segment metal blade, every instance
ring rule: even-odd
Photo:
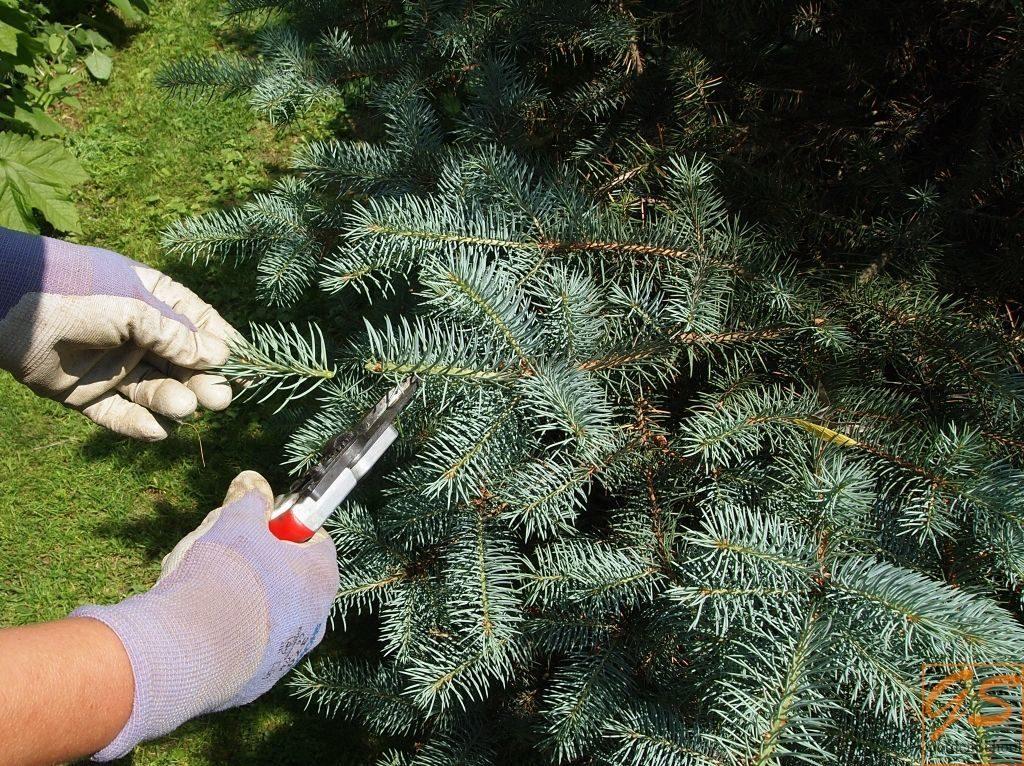
[[[351,468],[361,459],[368,449],[395,420],[410,402],[419,386],[419,377],[409,376],[393,388],[351,429],[331,439],[325,447],[323,458],[309,473],[299,491],[315,499],[319,499],[330,485],[337,479],[346,468]]]

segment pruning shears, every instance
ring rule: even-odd
[[[269,529],[274,536],[285,541],[304,542],[310,539],[399,436],[394,422],[412,400],[420,382],[418,377],[412,376],[405,379],[387,393],[353,428],[330,439],[324,449],[321,459],[295,485],[292,492],[277,498],[274,511],[269,522]]]

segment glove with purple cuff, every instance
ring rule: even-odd
[[[335,545],[323,530],[305,544],[282,542],[270,534],[267,524],[273,505],[272,491],[263,476],[251,471],[240,474],[230,486],[223,506],[211,513],[197,529],[182,539],[164,560],[161,577],[152,590],[112,606],[88,606],[77,609],[71,616],[100,620],[115,632],[126,649],[135,680],[132,714],[120,734],[93,759],[105,762],[125,755],[140,742],[163,736],[193,717],[248,703],[268,690],[322,639],[339,580]]]
[[[179,420],[192,414],[199,405],[216,411],[229,406],[232,391],[223,377],[203,372],[226,362],[229,342],[237,334],[218,313],[189,290],[163,274],[113,252],[0,228],[0,366],[39,394],[79,410],[95,422],[124,435],[154,442],[167,436],[166,429],[153,414]]]

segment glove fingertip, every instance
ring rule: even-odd
[[[137,434],[133,433],[124,433],[123,435],[138,439],[139,440],[144,442],[153,443],[165,440],[168,436],[168,433],[162,429],[151,429],[153,430],[141,431]]]
[[[249,493],[255,493],[262,502],[265,511],[269,513],[274,501],[274,495],[268,481],[256,471],[247,470],[240,473],[230,484],[225,497],[224,505],[239,501]]]
[[[127,423],[125,429],[120,431],[124,435],[148,442],[162,441],[168,437],[169,433],[156,417],[144,410],[139,415]]]
[[[154,393],[151,404],[152,409],[167,417],[178,420],[182,420],[193,414],[198,406],[198,400],[194,392],[174,380],[166,379],[160,383],[159,389]]]
[[[233,393],[231,386],[225,378],[221,376],[198,373],[191,378],[186,384],[195,394],[200,405],[210,411],[222,411],[229,406],[233,398]]]

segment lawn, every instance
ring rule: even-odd
[[[205,415],[154,447],[131,443],[95,428],[79,415],[39,399],[0,372],[0,626],[59,618],[81,603],[114,601],[149,587],[158,574],[161,557],[219,501],[231,477],[246,467],[263,471],[280,486],[283,478],[276,467],[282,436],[264,425],[258,408],[243,405],[216,416]],[[169,272],[212,301],[237,325],[261,316],[251,300],[251,275],[225,267],[184,264],[168,259],[159,248],[159,231],[175,217],[228,204],[267,184],[286,159],[294,134],[261,123],[239,102],[170,99],[154,86],[154,75],[168,59],[214,47],[228,35],[245,35],[224,26],[217,13],[218,0],[159,0],[145,26],[125,32],[110,85],[87,85],[79,96],[82,104],[60,115],[92,180],[78,195],[83,224],[82,242],[113,249]],[[165,740],[140,747],[121,763],[156,765],[361,763],[357,733],[307,713],[281,689],[246,709],[196,720]]]

